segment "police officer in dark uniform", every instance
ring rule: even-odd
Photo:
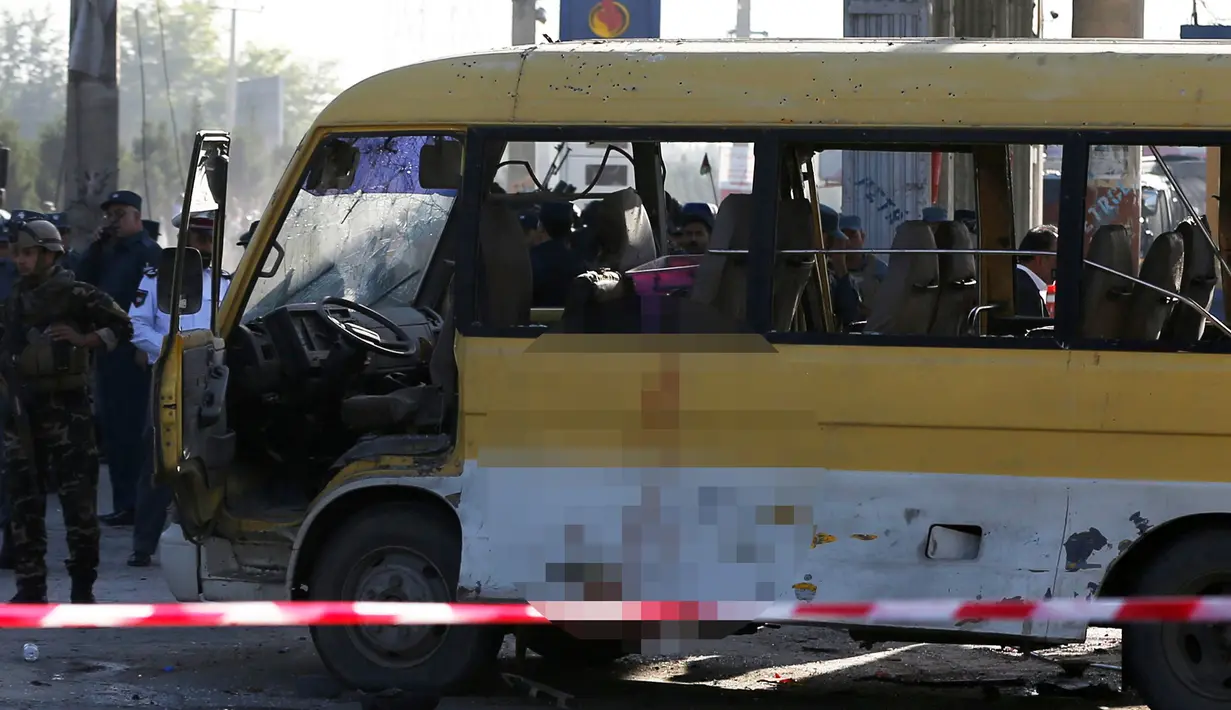
[[[3,441],[0,437],[0,569],[11,570],[14,565],[12,546],[12,537],[10,531],[11,508],[4,482],[4,473],[5,469]],[[0,302],[7,300],[18,277],[17,272],[10,255],[8,240],[9,220],[5,219],[0,224]],[[0,421],[7,418],[7,402],[0,401]],[[23,215],[24,211],[16,211],[15,215]]]
[[[97,396],[105,450],[112,486],[112,513],[99,519],[106,524],[116,526],[133,524],[136,496],[136,488],[144,457],[143,442],[150,383],[150,370],[138,364],[136,349],[126,341],[113,350],[97,357]],[[83,254],[75,270],[77,279],[95,286],[109,295],[126,314],[132,304],[145,269],[159,264],[161,251],[156,241],[146,233],[141,213],[142,198],[134,192],[122,190],[111,194],[101,206],[106,218],[98,238]]]
[[[132,326],[127,314],[101,289],[74,280],[73,274],[57,264],[65,250],[62,238],[52,223],[42,220],[27,222],[9,220],[10,249],[20,277],[4,306],[0,366],[12,411],[3,428],[8,464],[5,482],[12,505],[12,530],[17,590],[13,603],[46,603],[46,497],[53,489],[59,495],[65,522],[69,552],[67,566],[72,581],[71,602],[92,604],[99,557],[99,531],[96,507],[99,469],[88,397],[90,350],[112,351],[132,338]]]

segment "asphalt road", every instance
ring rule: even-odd
[[[893,644],[863,651],[836,631],[798,628],[765,631],[716,643],[711,653],[685,658],[633,658],[608,672],[567,672],[546,668],[534,658],[522,669],[506,658],[503,670],[536,679],[546,690],[533,698],[524,684],[476,689],[474,697],[445,699],[442,710],[556,707],[555,688],[570,695],[566,707],[620,710],[632,706],[680,710],[739,707],[804,707],[831,710],[1045,710],[1146,709],[1118,691],[1118,673],[1091,673],[1081,682],[1064,679],[1057,666],[992,649]],[[369,699],[334,684],[316,657],[305,629],[200,629],[0,631],[0,707],[32,710],[149,707],[185,710],[228,708],[236,710],[397,708],[395,698]],[[130,531],[105,529],[98,595],[102,602],[172,601],[156,566],[137,571],[126,566]],[[51,497],[49,504],[51,601],[67,601],[69,582],[60,562],[66,554],[58,504]],[[1115,663],[1115,639],[1103,638],[1103,647],[1077,648],[1103,662]],[[0,572],[0,593],[5,600],[14,592],[11,572]],[[21,649],[26,642],[38,644],[40,659],[25,663]]]

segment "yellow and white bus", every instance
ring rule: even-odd
[[[1231,339],[1207,311],[1231,230],[1225,205],[1211,238],[1195,220],[1154,240],[1140,268],[1134,251],[1136,179],[1114,159],[1145,147],[1231,145],[1231,58],[1217,42],[806,41],[561,43],[436,60],[376,75],[341,94],[320,115],[287,168],[208,331],[173,332],[157,366],[159,477],[173,486],[180,520],[164,535],[161,562],[177,599],[460,600],[802,600],[1085,598],[1101,595],[1218,594],[1231,579],[1231,421],[1223,421],[1222,379],[1231,373]],[[841,317],[839,302],[867,255],[846,253],[816,198],[815,156],[830,150],[958,155],[979,227],[876,207],[896,234],[885,277],[856,318]],[[493,661],[503,628],[314,628],[318,653],[336,676],[357,687],[455,687]],[[1127,628],[1124,651],[1127,674],[1156,710],[1225,708],[1231,701],[1221,628],[1175,625]],[[665,255],[669,212],[661,150],[670,143],[752,144],[755,160],[751,190],[721,200],[705,255],[683,260]],[[635,188],[509,195],[498,189],[508,143],[626,145]],[[1057,253],[1017,253],[1010,155],[1030,145],[1063,145]],[[1083,639],[1081,624],[992,622],[852,626],[858,638],[1048,645]],[[516,216],[533,201],[594,200],[569,248],[591,271],[561,275],[529,244]],[[633,648],[609,637],[630,629],[545,629],[525,641],[548,658],[602,660]],[[226,134],[199,134],[185,211],[225,204]],[[1032,294],[1015,288],[1020,262],[1055,259],[1055,319],[1030,314]],[[166,304],[192,304],[193,255],[181,245],[166,276]],[[637,633],[670,637],[747,631],[739,622]],[[565,289],[563,305],[538,298],[535,276]]]

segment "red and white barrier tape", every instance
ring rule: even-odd
[[[0,628],[224,627],[251,626],[376,625],[521,625],[568,621],[797,621],[868,623],[954,623],[964,621],[1048,621],[1114,625],[1131,622],[1231,622],[1231,597],[1169,597],[1084,600],[988,601],[907,600],[872,602],[805,603],[770,606],[755,602],[541,602],[533,604],[449,604],[365,602],[257,602],[229,603],[49,605],[0,604]]]

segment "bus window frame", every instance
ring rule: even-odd
[[[799,333],[771,331],[773,243],[769,238],[751,240],[748,267],[748,324],[772,343],[790,344],[925,347],[1100,350],[1105,351],[1176,351],[1170,344],[1078,339],[1084,254],[1085,197],[1090,148],[1095,145],[1231,146],[1231,130],[1117,129],[1100,130],[1044,129],[801,127],[726,128],[717,126],[665,127],[656,126],[614,127],[586,125],[559,127],[504,126],[476,128],[467,133],[468,165],[463,184],[485,196],[489,179],[470,179],[475,171],[469,160],[484,151],[475,149],[490,140],[529,142],[583,142],[595,135],[608,142],[725,142],[754,144],[756,162],[753,183],[766,189],[755,192],[754,222],[757,235],[774,234],[765,226],[775,224],[780,178],[777,168],[782,151],[800,143],[822,145],[828,150],[929,150],[986,145],[1063,145],[1058,223],[1060,242],[1057,257],[1057,290],[1054,335],[1046,338],[976,336],[945,338],[927,335],[898,336],[851,333]],[[461,235],[456,289],[468,283],[469,297],[461,289],[455,292],[459,330],[464,336],[534,338],[546,331],[533,327],[493,328],[474,322],[475,258],[477,254],[477,222],[472,223]],[[1230,343],[1194,348],[1191,352],[1231,352]],[[469,205],[472,210],[482,203],[480,198]]]
[[[1084,236],[1089,151],[1096,146],[1133,146],[1144,148],[1151,146],[1222,147],[1231,145],[1231,131],[1195,129],[1177,130],[1137,129],[1112,130],[1073,131],[1070,136],[1083,160],[1080,191],[1081,232]],[[1147,352],[1199,354],[1231,354],[1231,340],[1201,343],[1181,351],[1166,341],[1120,341],[1071,338],[1066,346],[1070,349],[1127,352]],[[1075,255],[1070,253],[1079,248],[1071,245],[1058,258],[1058,272],[1066,261],[1065,256],[1079,268],[1075,287],[1070,290],[1069,299],[1075,298],[1071,305],[1074,334],[1080,314],[1081,269],[1084,269],[1084,256],[1080,251]],[[1066,192],[1065,178],[1070,147],[1066,142],[1064,149],[1065,161],[1062,165],[1061,183],[1061,219],[1065,217],[1064,209]],[[1213,236],[1220,255],[1227,256],[1218,233]],[[1220,155],[1220,170],[1231,162],[1231,157]],[[1061,304],[1061,290],[1058,286],[1056,307],[1059,320]],[[1205,205],[1193,205],[1199,211]],[[1184,209],[1183,218],[1191,218]],[[1076,241],[1084,248],[1084,239]],[[1177,188],[1169,183],[1169,189]],[[1219,231],[1223,229],[1220,220]]]
[[[587,142],[644,144],[697,143],[749,143],[754,149],[754,185],[765,178],[765,190],[754,190],[753,220],[755,225],[773,224],[776,220],[778,177],[774,168],[779,150],[777,129],[710,126],[683,127],[675,126],[627,126],[581,125],[557,127],[508,126],[478,127],[468,131],[466,173],[463,177],[463,207],[471,215],[464,229],[460,229],[453,294],[458,332],[465,337],[534,339],[546,333],[546,328],[533,326],[494,327],[478,322],[477,302],[479,285],[478,232],[477,215],[496,175],[495,167],[503,157],[489,155],[488,145],[513,143],[562,143]],[[769,280],[772,272],[773,246],[768,239],[751,240],[748,267],[748,324],[758,333],[766,332],[770,321],[771,301]],[[764,176],[763,163],[767,163],[772,180]],[[754,234],[769,234],[770,230],[754,229]],[[610,191],[596,188],[594,192],[600,195]]]
[[[292,180],[278,188],[288,193],[275,216],[267,239],[259,250],[245,250],[240,263],[251,259],[257,261],[257,271],[242,284],[242,295],[228,290],[227,298],[240,297],[234,322],[229,325],[230,329],[244,325],[252,293],[257,283],[262,280],[261,269],[281,236],[285,223],[296,203],[304,181],[321,146],[331,138],[345,138],[427,136],[446,136],[463,142],[464,160],[468,160],[470,131],[454,125],[409,127],[379,126],[362,130],[347,128],[332,129],[328,126],[318,127],[305,136],[301,147],[287,167],[288,171],[297,166]],[[429,276],[436,268],[442,245],[453,236],[455,225],[461,218],[461,203],[464,193],[459,188],[457,197],[426,266],[424,276],[415,299],[415,307],[421,307]],[[276,191],[270,204],[274,204],[280,196]],[[229,337],[230,330],[220,333],[224,339]]]

